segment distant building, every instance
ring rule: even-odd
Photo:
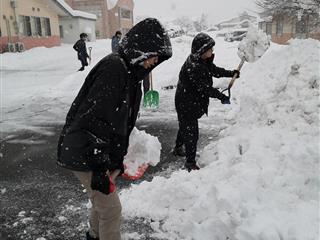
[[[72,8],[92,13],[97,16],[96,27],[96,34],[97,38],[111,38],[118,29],[124,34],[133,26],[133,11],[134,5],[133,0],[65,0]]]
[[[231,28],[248,28],[251,22],[252,23],[256,23],[257,21],[257,17],[249,15],[247,12],[243,12],[243,13],[239,15],[239,16],[226,21],[224,21],[216,25],[215,25],[219,30]]]
[[[79,31],[85,31],[92,32],[92,38],[94,39],[96,16],[78,11],[74,11],[62,0],[1,0],[0,37],[0,52],[8,51],[13,52],[20,51],[40,46],[51,47],[60,45],[61,41],[66,42],[74,41],[75,37],[79,39]],[[63,25],[75,30],[71,31],[63,28]],[[60,19],[62,23],[60,24]]]
[[[320,40],[320,32],[319,15],[315,14],[312,14],[307,11],[303,12],[296,14],[293,13],[289,14],[276,14],[263,19],[259,22],[259,27],[263,30],[269,35],[271,36],[271,40],[276,43],[283,44],[287,43],[288,40],[294,38],[298,38],[302,39],[311,38]]]

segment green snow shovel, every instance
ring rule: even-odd
[[[145,95],[144,96],[143,106],[147,108],[158,108],[159,104],[159,94],[158,92],[153,90],[153,85],[152,76],[150,73],[150,80],[151,90],[147,91]]]

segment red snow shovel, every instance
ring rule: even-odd
[[[132,180],[136,180],[140,179],[143,175],[144,173],[147,169],[149,165],[148,164],[144,164],[138,167],[137,171],[133,175],[129,174],[128,169],[127,171],[127,167],[124,163],[124,166],[125,170],[123,175],[122,176],[128,179]]]

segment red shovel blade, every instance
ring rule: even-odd
[[[126,164],[124,164],[124,166],[125,170],[123,175],[122,176],[128,179],[132,180],[136,180],[141,178],[148,167],[149,166],[148,164],[144,164],[138,167],[138,168],[134,175],[129,174],[128,171]]]

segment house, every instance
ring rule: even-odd
[[[63,26],[67,23],[70,28],[78,29],[73,34],[78,39],[79,37],[79,31],[84,31],[86,30],[94,35],[95,31],[95,22],[96,18],[94,15],[72,10],[63,0],[1,0],[1,10],[2,16],[0,19],[0,52],[8,51],[15,52],[40,46],[51,47],[60,45],[63,42],[69,42],[71,32],[62,31]],[[60,26],[60,20],[62,21]],[[72,38],[74,41],[75,37]]]
[[[95,27],[97,18],[97,16],[93,14],[77,10],[73,10],[64,0],[47,0],[53,10],[54,9],[58,13],[59,17],[59,31],[62,44],[63,43],[75,43],[79,38],[79,33],[87,33],[90,41],[95,41],[96,37],[95,33],[96,31]]]
[[[120,30],[123,34],[127,33],[129,29],[133,26],[133,11],[134,5],[133,0],[65,0],[72,8],[92,13],[97,15],[96,28],[96,38],[110,38],[114,35],[117,30]]]
[[[257,19],[257,17],[249,15],[247,12],[243,12],[243,13],[239,15],[239,16],[226,21],[224,21],[216,25],[215,26],[220,30],[224,29],[241,28],[248,28],[251,22],[252,23],[256,23]]]
[[[271,16],[266,17],[259,21],[259,27],[271,36],[271,40],[276,43],[281,44],[286,44],[288,40],[294,38],[298,38],[302,39],[311,38],[320,40],[320,32],[319,15],[312,13],[308,11],[299,11],[296,13],[286,13],[276,14],[276,13]]]

